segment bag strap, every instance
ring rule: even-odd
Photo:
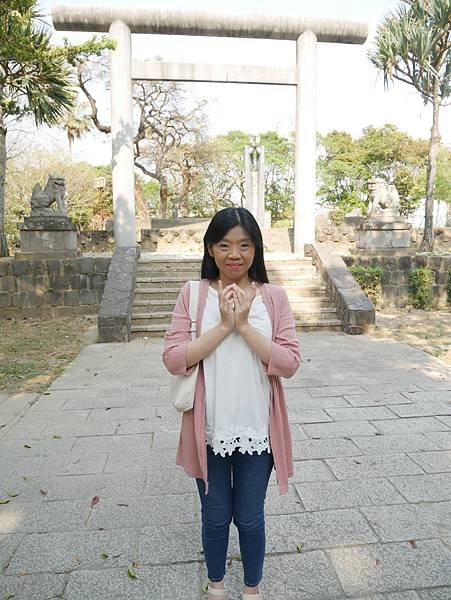
[[[192,339],[196,339],[197,333],[197,312],[200,283],[199,281],[190,281],[189,311],[190,318],[191,322],[191,328],[190,328]]]

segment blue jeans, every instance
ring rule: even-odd
[[[209,491],[206,496],[204,479],[196,478],[201,503],[202,525],[202,541],[208,577],[213,582],[221,581],[226,573],[226,562],[229,534],[229,527],[233,516],[233,521],[238,530],[241,555],[244,573],[244,584],[249,587],[254,587],[261,583],[265,550],[265,536],[264,503],[268,484],[273,465],[273,455],[265,450],[259,456],[256,451],[251,455],[247,453],[243,454],[237,449],[230,455],[223,457],[219,454],[215,455],[211,447],[207,444],[207,458]]]

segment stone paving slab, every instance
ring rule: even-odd
[[[377,592],[400,591],[407,588],[420,588],[451,585],[450,552],[440,540],[433,540],[419,540],[414,546],[409,542],[397,542],[381,544],[373,544],[364,546],[344,547],[328,550],[328,554],[343,588],[347,595]]]
[[[10,598],[13,600],[41,600],[49,598],[61,598],[67,584],[65,575],[61,574],[59,575],[47,573],[31,573],[20,577],[14,576],[5,576],[0,579],[0,597],[5,599]]]
[[[44,533],[25,535],[12,557],[6,570],[6,575],[19,574],[25,570],[30,573],[35,572],[66,573],[75,568],[87,567],[91,569],[110,568],[116,566],[126,566],[137,558],[137,531],[129,529],[120,529],[107,532],[99,531]],[[108,554],[108,560],[102,559],[102,553]]]
[[[7,533],[44,533],[64,531],[78,531],[86,529],[86,524],[88,520],[91,510],[90,504],[88,500],[82,501],[70,501],[31,503],[24,502],[15,504],[11,503],[5,506],[0,506],[0,520],[2,532]]]
[[[407,434],[402,436],[386,434],[387,435],[378,435],[374,437],[364,437],[352,436],[351,439],[360,449],[366,453],[372,453],[376,454],[387,453],[408,453],[408,456],[414,459],[420,455],[420,451],[424,452],[428,451],[427,456],[434,455],[437,459],[439,454],[446,454],[444,453],[432,452],[440,448],[426,437],[421,434]],[[418,451],[416,454],[412,451]]]
[[[129,495],[138,496],[145,495],[144,488],[147,477],[147,473],[143,471],[141,472],[112,474],[100,473],[93,475],[81,475],[59,476],[55,477],[49,487],[45,500],[50,501],[68,499],[90,499],[95,496],[99,496],[102,499],[112,497],[117,497],[123,495],[125,490]]]
[[[296,546],[302,543],[307,550],[337,546],[344,547],[348,545],[377,542],[377,538],[368,523],[356,509],[344,509],[301,513],[296,515],[272,515],[266,517],[267,549],[268,553],[296,552]]]
[[[372,506],[362,507],[361,511],[371,524],[381,541],[396,541],[426,538],[440,538],[451,535],[451,501],[447,502],[442,502],[411,504],[405,504],[386,506]]]
[[[354,480],[328,481],[301,483],[294,485],[307,511],[324,510],[339,508],[364,507],[368,505],[379,504],[383,505],[401,503],[405,502],[404,498],[388,480],[381,478]]]
[[[8,499],[14,506],[23,502],[37,502],[44,501],[53,482],[53,477],[49,477],[45,474],[35,477],[24,476],[15,472],[8,474],[2,474],[0,480],[0,497],[3,499]],[[14,493],[14,499],[9,495]]]
[[[427,474],[415,476],[409,476],[389,477],[392,483],[409,502],[434,501],[445,501],[451,499],[451,473],[440,473],[438,474]]]
[[[0,506],[0,599],[15,593],[13,600],[29,600],[59,597],[65,600],[148,600],[202,600],[207,574],[202,552],[199,498],[195,481],[174,464],[181,418],[168,401],[169,376],[161,363],[162,339],[126,343],[88,345],[44,394],[12,397],[0,394],[0,498],[9,502]],[[287,496],[279,496],[275,470],[271,474],[266,501],[267,548],[262,589],[267,600],[451,600],[451,370],[440,361],[406,345],[332,332],[300,334],[303,363],[294,377],[284,382],[293,437],[294,471]],[[231,524],[226,578],[231,600],[238,600],[242,589],[243,573],[237,528]],[[126,571],[133,561],[137,579],[130,579]]]

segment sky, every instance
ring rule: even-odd
[[[138,0],[95,0],[97,6],[139,7],[246,14],[250,13],[346,19],[367,22],[369,27],[368,40],[362,45],[319,43],[317,59],[317,126],[320,133],[325,134],[335,129],[347,131],[354,137],[361,135],[362,129],[370,125],[377,126],[392,123],[413,137],[429,138],[432,119],[431,106],[425,106],[418,94],[411,86],[398,82],[384,90],[383,77],[368,60],[367,53],[372,46],[377,26],[385,15],[397,7],[400,0],[277,0],[169,0],[160,1]],[[246,84],[186,84],[191,95],[209,100],[206,108],[210,134],[214,135],[237,129],[256,134],[270,130],[286,135],[295,128],[295,87]],[[133,58],[151,59],[158,55],[167,62],[199,62],[294,67],[296,58],[296,42],[287,41],[133,34],[132,39]],[[74,145],[74,159],[84,159],[94,163],[107,163],[112,155],[108,137],[98,133],[86,137]],[[451,107],[441,111],[440,133],[445,144],[451,147]],[[55,43],[65,36],[73,43],[92,37],[87,33],[55,32]],[[61,5],[94,5],[94,0],[64,0]],[[49,15],[54,2],[42,0],[38,3]],[[50,142],[62,135],[54,132]],[[104,114],[108,118],[108,107],[105,101]]]

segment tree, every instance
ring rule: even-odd
[[[104,167],[91,165],[85,162],[72,162],[62,146],[50,151],[36,147],[14,158],[8,159],[6,177],[6,203],[5,228],[7,233],[9,246],[16,245],[19,240],[17,224],[30,210],[30,199],[35,182],[45,187],[49,173],[57,173],[65,178],[66,186],[66,203],[69,216],[82,229],[102,228],[106,219],[112,218],[111,166]],[[106,182],[105,188],[98,188],[94,186],[95,178],[104,177]]]
[[[276,223],[279,221],[290,221],[293,216],[294,178],[295,146],[293,137],[287,138],[282,136],[275,131],[269,131],[264,133],[260,137],[261,143],[265,150],[265,208],[271,212],[272,223]]]
[[[413,213],[418,206],[423,195],[428,149],[428,140],[414,139],[391,124],[380,127],[369,126],[363,129],[362,135],[354,140],[348,133],[334,131],[324,136],[319,136],[320,149],[318,163],[318,171],[320,184],[318,195],[323,204],[334,207],[337,216],[342,217],[354,208],[359,208],[365,213],[368,203],[368,181],[377,176],[396,186],[399,193],[401,214],[407,216]],[[442,173],[440,164],[437,173]]]
[[[153,82],[141,81],[133,84],[133,100],[137,117],[136,132],[133,140],[135,165],[143,174],[158,181],[160,193],[159,212],[161,218],[167,218],[170,207],[175,215],[182,201],[179,193],[186,197],[186,184],[190,187],[193,182],[191,176],[196,167],[193,163],[192,145],[199,147],[205,136],[206,126],[206,118],[203,110],[204,102],[188,102],[185,96],[183,87],[178,83],[157,81]],[[111,134],[111,126],[100,121],[98,114],[97,100],[94,96],[90,85],[93,80],[103,80],[106,84],[109,76],[108,66],[103,56],[97,61],[89,60],[89,57],[82,57],[75,63],[79,86],[89,102],[91,111],[89,115],[95,127],[102,133]],[[196,159],[201,157],[199,153],[195,153]]]
[[[71,110],[67,111],[62,120],[61,125],[65,131],[67,136],[69,148],[69,154],[72,159],[72,147],[75,140],[80,138],[92,129],[92,122],[89,116],[85,114],[87,108],[85,104],[79,104]]]
[[[71,46],[66,42],[63,48],[51,46],[49,30],[36,6],[36,0],[3,0],[0,6],[0,256],[7,256],[8,250],[5,229],[5,182],[7,155],[6,146],[7,130],[11,123],[32,115],[36,124],[57,125],[67,110],[71,109],[75,99],[74,86],[69,65],[77,56],[101,52],[104,47],[112,47],[110,41],[103,39],[98,42],[95,38],[78,46]]]
[[[388,14],[378,28],[375,43],[376,48],[368,53],[369,60],[384,74],[384,81],[386,88],[393,79],[404,82],[414,87],[420,94],[425,104],[432,103],[433,114],[427,168],[425,203],[425,222],[423,240],[419,250],[433,251],[433,208],[437,158],[440,140],[439,131],[439,114],[440,108],[451,94],[451,0],[403,0],[395,12]]]
[[[7,155],[6,150],[6,139],[8,123],[12,120],[18,120],[29,114],[33,115],[37,124],[44,123],[51,125],[57,123],[64,110],[70,108],[73,102],[73,93],[71,89],[70,74],[61,55],[56,54],[50,44],[50,37],[39,22],[41,16],[35,6],[35,0],[8,0],[0,5],[0,256],[8,256],[8,250],[5,231],[5,183]]]

